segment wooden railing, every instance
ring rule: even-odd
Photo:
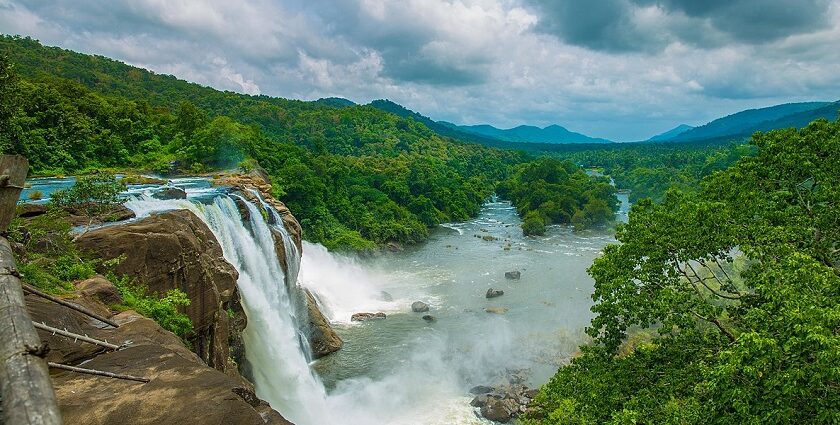
[[[21,156],[1,155],[0,160],[0,234],[0,287],[0,395],[2,399],[2,414],[0,422],[6,425],[57,425],[62,423],[53,387],[50,380],[48,366],[44,358],[46,348],[41,342],[25,306],[21,283],[9,242],[5,237],[9,225],[15,214],[15,206],[23,187],[28,169],[28,161]]]

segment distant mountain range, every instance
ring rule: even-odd
[[[476,125],[472,126],[457,126],[461,130],[510,142],[529,143],[612,143],[610,140],[590,137],[580,133],[570,131],[563,127],[558,125],[551,125],[544,128],[540,128],[535,126],[522,125],[509,129],[501,129],[488,125]]]
[[[402,117],[410,117],[424,124],[434,131],[442,135],[469,141],[484,142],[497,141],[517,143],[546,143],[550,144],[583,143],[613,143],[609,140],[590,137],[583,134],[570,131],[560,125],[551,125],[544,128],[524,125],[509,129],[500,129],[490,125],[483,125],[463,126],[444,121],[435,121],[430,118],[408,109],[389,100],[375,100],[369,105],[384,111],[390,112]]]
[[[802,128],[817,118],[836,119],[840,110],[840,101],[835,102],[808,102],[784,104],[763,108],[746,110],[714,120],[702,126],[694,127],[684,124],[645,140],[645,142],[682,142],[723,141],[748,137],[756,131],[766,131],[782,128]],[[403,117],[408,117],[422,123],[440,135],[470,142],[505,148],[531,148],[541,150],[540,145],[567,144],[602,144],[613,143],[610,140],[592,137],[569,130],[559,125],[552,125],[542,128],[534,126],[522,125],[508,129],[502,129],[489,125],[459,125],[444,121],[437,121],[389,100],[374,100],[369,106]],[[344,107],[357,106],[354,102],[341,98],[332,97],[319,99],[314,102],[333,107]]]
[[[694,127],[683,125],[651,138],[647,141],[664,142],[687,142],[726,138],[733,139],[748,136],[757,131],[766,131],[783,128],[801,128],[806,126],[812,121],[819,118],[825,118],[832,121],[837,119],[840,101],[836,102],[809,102],[784,104],[763,108],[746,110],[714,120],[702,126]]]

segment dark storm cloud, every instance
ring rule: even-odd
[[[610,51],[647,51],[661,49],[675,41],[702,47],[714,47],[727,43],[763,44],[794,35],[811,33],[826,28],[830,23],[830,0],[595,0],[583,2],[574,0],[524,0],[541,14],[538,30],[555,35],[565,42],[595,50]]]
[[[660,44],[649,36],[641,32],[632,19],[633,6],[625,0],[556,1],[550,0],[528,0],[527,2],[536,6],[540,15],[538,29],[559,36],[563,41],[588,48],[609,51],[641,50],[652,44]]]

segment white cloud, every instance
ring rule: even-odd
[[[306,99],[339,95],[360,102],[386,97],[436,119],[472,124],[486,122],[502,126],[557,123],[592,135],[622,140],[640,139],[683,122],[695,124],[745,108],[808,99],[835,100],[840,97],[840,52],[835,45],[840,36],[840,7],[833,1],[822,24],[797,32],[797,25],[766,33],[773,36],[760,42],[731,28],[733,18],[724,19],[719,11],[684,8],[679,0],[603,0],[588,6],[587,12],[604,12],[595,22],[619,21],[594,36],[636,35],[612,44],[592,38],[585,26],[577,28],[573,38],[563,36],[564,27],[544,28],[550,12],[534,6],[536,0],[271,0],[231,1],[115,0],[104,3],[93,0],[61,0],[47,4],[36,0],[0,1],[0,25],[4,32],[33,36],[48,44],[108,56],[220,89]],[[800,26],[813,14],[802,14],[796,24]],[[779,5],[774,13],[787,10]]]

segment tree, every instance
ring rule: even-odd
[[[18,104],[18,87],[17,83],[18,79],[13,66],[6,55],[0,55],[0,152],[9,152],[14,137],[17,132],[14,124],[13,119],[17,112]]]
[[[753,135],[756,153],[739,161],[736,165],[706,178],[696,194],[670,189],[660,204],[647,199],[634,204],[627,224],[619,227],[616,237],[621,244],[608,246],[589,270],[595,281],[595,318],[587,331],[598,344],[563,370],[543,389],[537,403],[544,414],[559,409],[565,414],[599,423],[643,422],[648,423],[838,423],[840,415],[840,303],[840,123],[818,120],[802,130],[781,130]],[[627,347],[639,333],[654,333],[649,342]]]
[[[120,193],[125,190],[125,185],[112,174],[105,172],[101,172],[85,176],[80,176],[72,187],[51,193],[51,201],[53,205],[82,215],[88,219],[88,226],[103,215],[111,213],[120,202]]]

